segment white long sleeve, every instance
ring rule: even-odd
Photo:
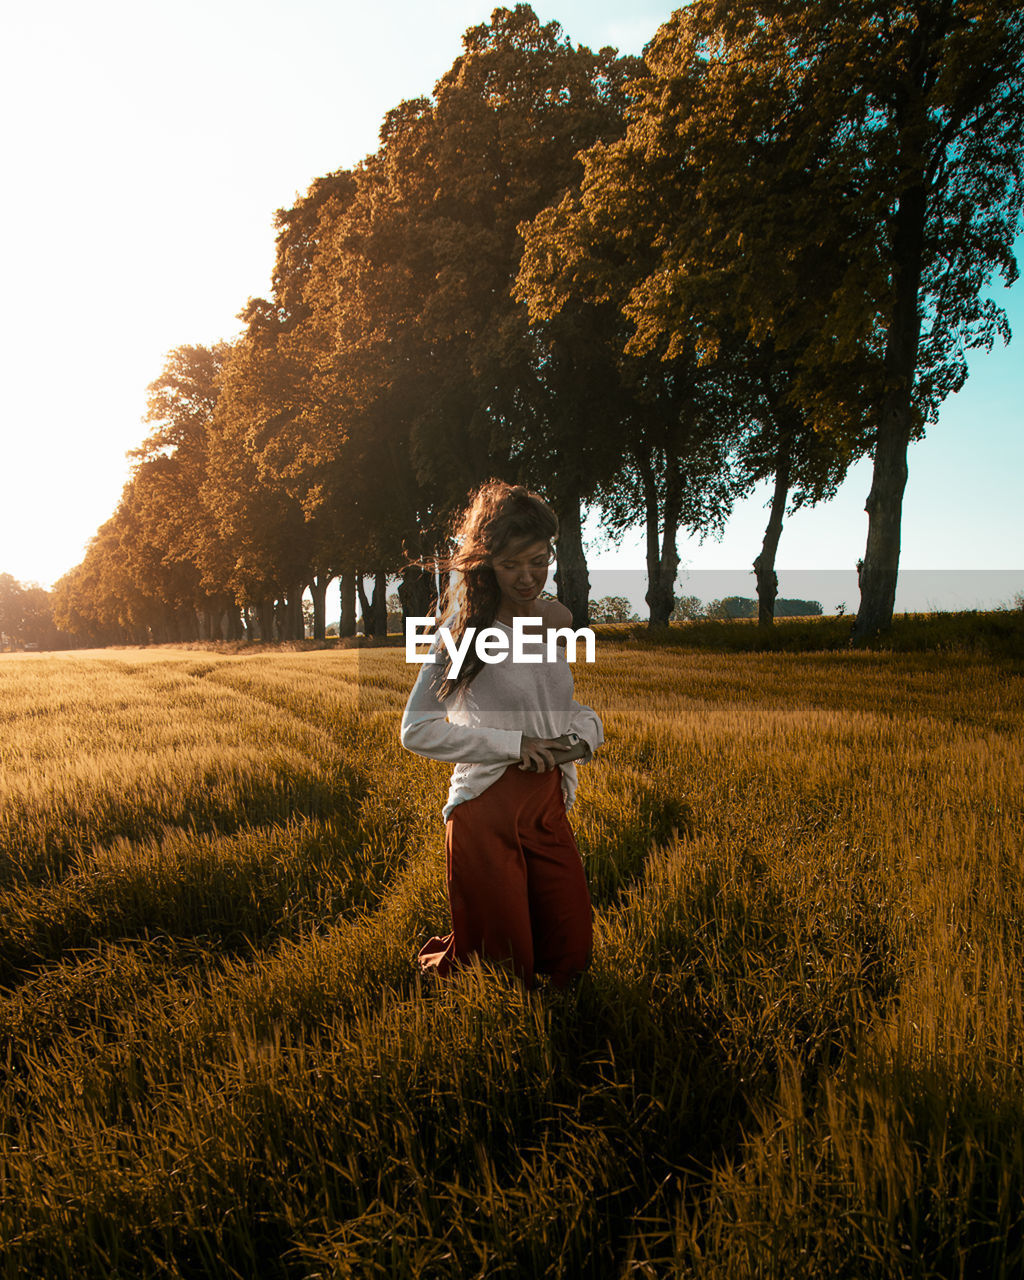
[[[480,794],[521,757],[521,737],[555,738],[568,731],[579,735],[589,748],[588,760],[604,741],[603,725],[594,711],[574,700],[572,670],[561,651],[552,662],[513,663],[509,652],[497,663],[485,665],[472,682],[442,704],[436,694],[442,663],[423,665],[409,697],[402,720],[401,740],[404,747],[426,757],[455,763],[448,799],[442,812],[445,821],[457,804]],[[560,764],[566,809],[572,806],[578,779],[575,762]]]
[[[523,731],[449,722],[447,709],[435,693],[441,671],[440,665],[424,664],[409,697],[402,719],[401,740],[403,747],[425,757],[453,763],[507,764],[520,760]]]

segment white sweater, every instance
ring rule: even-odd
[[[455,763],[448,798],[441,815],[445,823],[456,805],[478,795],[500,778],[508,766],[520,760],[522,736],[553,738],[570,731],[579,735],[589,747],[588,761],[604,739],[602,722],[593,710],[575,701],[573,675],[560,644],[554,662],[546,661],[546,645],[539,648],[545,658],[539,663],[513,663],[510,646],[500,662],[485,665],[473,680],[444,703],[435,694],[442,675],[445,653],[437,640],[430,653],[440,652],[436,664],[424,663],[406,705],[401,727],[401,741],[404,748],[426,757]],[[577,782],[575,761],[560,764],[566,809],[573,804]],[[497,621],[495,625],[512,634],[512,629]],[[530,653],[539,651],[531,644]]]

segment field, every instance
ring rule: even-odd
[[[594,967],[574,992],[525,994],[499,974],[479,969],[442,988],[421,986],[412,962],[419,943],[447,926],[440,813],[449,767],[403,753],[396,730],[413,674],[395,649],[230,654],[166,648],[0,658],[0,1277],[482,1278],[1009,1277],[1024,1275],[1024,681],[1019,661],[962,646],[941,652],[716,652],[603,637],[594,668],[576,667],[577,695],[604,718],[607,744],[582,774],[573,819],[595,902]]]

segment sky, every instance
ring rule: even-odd
[[[146,391],[173,347],[234,338],[246,299],[268,294],[274,255],[273,211],[292,204],[316,176],[354,164],[375,148],[383,114],[401,100],[426,94],[459,54],[464,29],[489,19],[492,5],[471,0],[174,0],[42,0],[37,5],[6,5],[0,24],[0,106],[8,123],[2,158],[7,190],[0,208],[7,302],[0,320],[0,369],[4,390],[0,420],[0,571],[47,587],[82,559],[89,539],[114,511],[131,466],[125,454],[145,438]],[[968,386],[948,402],[924,441],[912,446],[904,513],[900,608],[985,607],[1024,589],[1024,506],[1016,497],[1024,467],[1024,358],[1024,284],[993,290],[1020,336],[1008,347],[971,355]],[[788,519],[778,554],[781,592],[799,596],[820,573],[826,612],[841,602],[856,610],[856,587],[848,579],[864,548],[870,462],[860,463],[832,502]],[[680,539],[684,591],[703,597],[754,593],[749,567],[761,544],[768,494],[766,488],[738,506],[721,542]],[[674,6],[640,0],[535,0],[541,20],[557,19],[574,42],[638,53]],[[644,568],[642,533],[610,548],[593,518],[586,525],[594,595],[624,572],[633,598]]]

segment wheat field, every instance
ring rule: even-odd
[[[449,767],[402,752],[397,727],[414,674],[398,649],[231,653],[167,648],[3,657],[0,661],[0,1276],[97,1278],[570,1277],[1012,1277],[1024,1274],[1024,762],[1024,681],[1015,663],[974,652],[717,653],[603,638],[594,667],[576,667],[577,696],[603,716],[607,745],[584,767],[572,816],[595,902],[594,966],[574,991],[531,993],[483,967],[439,987],[420,985],[412,959],[424,939],[447,928],[441,810]]]

